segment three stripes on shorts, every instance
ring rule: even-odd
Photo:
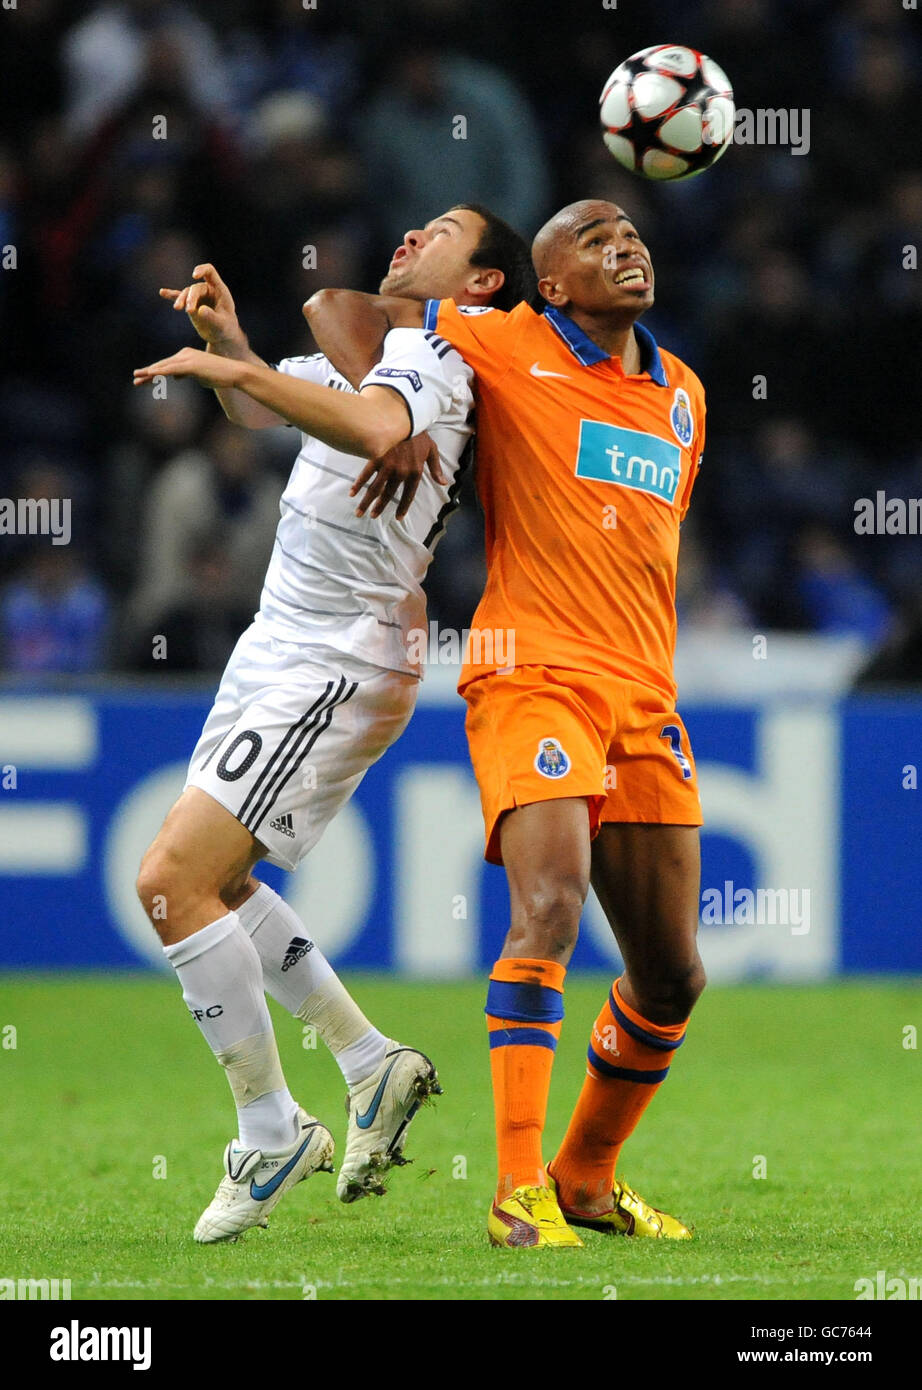
[[[342,674],[338,680],[329,679],[322,693],[305,713],[289,727],[248,793],[236,817],[253,834],[270,813],[291,777],[299,770],[320,736],[331,724],[334,710],[348,701],[358,688],[358,681],[349,681]],[[226,763],[227,758],[240,741],[250,739],[251,753],[232,775],[223,774],[218,764],[218,775],[231,782],[244,773],[261,750],[263,740],[253,731],[244,731],[237,736],[222,757],[221,763]]]

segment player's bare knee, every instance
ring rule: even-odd
[[[151,846],[143,855],[135,883],[135,891],[146,912],[150,915],[150,906],[157,891],[157,854],[155,846]]]
[[[137,894],[153,926],[160,936],[168,935],[177,918],[187,906],[191,890],[187,872],[178,856],[155,841],[143,857],[136,883]]]
[[[632,975],[632,984],[640,1002],[641,1012],[653,1022],[664,1024],[680,1023],[689,1016],[706,985],[706,975],[700,957],[683,966],[665,964],[647,978],[637,979]]]
[[[556,957],[572,950],[576,943],[585,894],[579,883],[565,877],[537,884],[521,897],[513,916],[513,931],[526,943],[532,943],[538,955],[547,954]]]
[[[690,964],[686,971],[670,979],[671,988],[670,997],[674,1007],[687,1018],[706,986],[706,974],[700,958]]]
[[[169,898],[167,891],[168,883],[163,871],[161,856],[156,846],[152,846],[143,857],[135,885],[138,897],[149,919],[159,932],[166,919],[166,908]]]

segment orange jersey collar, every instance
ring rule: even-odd
[[[600,362],[611,360],[609,355],[592,340],[577,323],[555,307],[548,305],[542,313],[580,363],[584,365],[594,365]],[[640,350],[642,370],[648,372],[652,380],[659,386],[668,386],[668,381],[656,341],[652,334],[641,324],[635,322],[634,329]]]

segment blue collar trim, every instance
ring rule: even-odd
[[[548,305],[543,311],[546,318],[580,363],[584,365],[594,365],[600,362],[610,360],[610,355],[601,348],[570,318],[555,307]],[[642,370],[648,372],[652,380],[659,386],[669,386],[657,343],[650,331],[639,323],[635,323],[634,330],[640,349]]]

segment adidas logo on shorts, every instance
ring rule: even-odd
[[[309,940],[297,937],[292,939],[286,949],[285,957],[280,969],[283,973],[293,966],[302,958],[313,949],[314,943]]]
[[[291,813],[285,813],[274,820],[269,822],[269,827],[278,831],[291,838],[295,838],[295,834],[292,817]]]

